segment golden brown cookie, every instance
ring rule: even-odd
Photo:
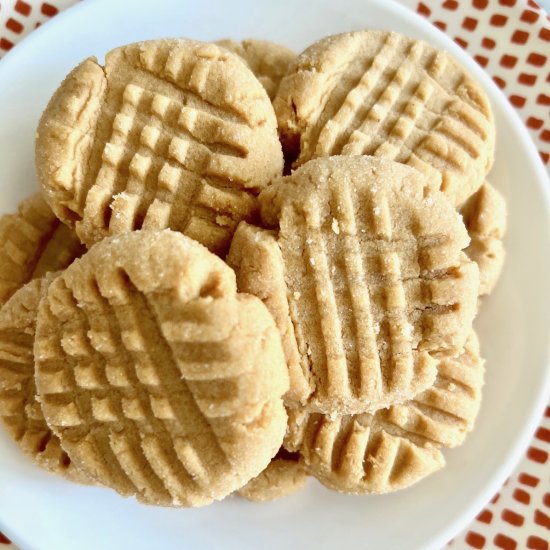
[[[106,239],[94,246],[51,284],[39,307],[35,348],[36,378],[44,415],[74,463],[93,478],[125,495],[136,495],[141,502],[160,505],[200,506],[221,498],[241,487],[264,469],[280,447],[286,428],[286,415],[281,398],[289,384],[278,332],[270,315],[257,297],[236,293],[234,272],[197,242],[171,230],[134,232]]]
[[[59,218],[74,225],[78,234],[88,245],[106,236],[139,229],[174,229],[194,238],[215,252],[226,251],[233,231],[240,220],[254,218],[257,193],[282,171],[283,161],[273,109],[265,91],[249,69],[235,55],[216,45],[188,40],[166,39],[138,43],[116,48],[107,54],[104,68],[93,58],[85,60],[68,75],[53,96],[40,121],[36,145],[37,172],[48,201]]]
[[[472,332],[462,353],[454,358],[441,358],[438,363],[438,373],[434,386],[407,403],[380,410],[375,413],[340,417],[289,410],[289,427],[284,446],[293,451],[301,451],[303,465],[324,484],[335,490],[357,494],[390,492],[410,486],[443,466],[445,462],[439,447],[454,447],[462,443],[466,435],[472,428],[480,406],[484,369],[484,363],[479,354],[479,347],[476,335]]]
[[[256,76],[266,91],[271,100],[274,98],[281,80],[287,73],[291,65],[296,58],[296,54],[287,47],[265,40],[249,39],[238,42],[228,39],[224,39],[216,42],[216,43],[241,57]]]
[[[470,242],[462,219],[444,195],[431,189],[422,175],[410,167],[386,159],[358,156],[324,158],[311,161],[288,177],[277,180],[260,195],[262,221],[274,230],[267,231],[242,223],[236,232],[227,260],[237,273],[239,290],[259,296],[273,315],[281,334],[291,381],[291,388],[285,399],[289,405],[323,413],[351,414],[374,411],[394,403],[408,400],[431,385],[437,373],[433,353],[458,353],[463,347],[475,314],[479,280],[477,267],[462,251]]]
[[[457,357],[438,357],[437,375],[433,386],[423,392],[407,403],[394,405],[388,409],[381,410],[376,413],[379,419],[402,429],[409,433],[416,434],[444,447],[453,448],[462,444],[467,434],[472,430],[480,408],[485,369],[484,360],[480,355],[479,341],[476,333],[472,331],[466,342],[464,349]]]
[[[0,416],[7,430],[21,449],[39,465],[51,472],[60,474],[74,481],[85,482],[87,478],[77,470],[61,447],[59,439],[52,433],[45,420],[37,397],[34,376],[34,360],[33,349],[37,311],[41,295],[52,280],[48,276],[30,282],[15,292],[0,311]]]
[[[300,490],[305,486],[307,479],[307,473],[303,466],[299,461],[299,454],[294,456],[287,452],[283,449],[258,476],[251,480],[242,488],[237,492],[239,496],[253,502],[267,502],[279,499],[288,496]]]
[[[388,428],[373,415],[368,413],[332,417],[318,413],[310,413],[303,411],[289,411],[290,423],[295,423],[299,426],[304,438],[300,448],[306,470],[329,488],[341,492],[353,494],[387,493],[408,487],[443,467],[445,462],[442,452],[435,446],[419,437]]]
[[[470,244],[466,250],[467,255],[478,264],[480,275],[480,286],[479,295],[485,295],[490,294],[494,288],[500,276],[505,258],[505,252],[503,244],[503,239],[506,229],[507,208],[504,198],[497,189],[486,181],[480,188],[462,207],[460,211],[463,217],[471,239]]]
[[[20,288],[32,279],[40,277],[49,272],[63,269],[84,252],[84,248],[74,232],[58,220],[40,194],[37,193],[25,199],[19,204],[17,213],[0,216],[0,306],[4,303]]]
[[[323,156],[364,154],[385,157],[410,165],[431,176],[433,186],[443,191],[458,206],[477,189],[492,165],[494,153],[495,130],[489,101],[482,87],[450,55],[427,44],[393,32],[366,30],[327,37],[307,48],[297,59],[288,75],[282,80],[274,103],[282,140],[287,150],[294,149],[295,166],[300,166],[310,159]]]

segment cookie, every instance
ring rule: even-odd
[[[282,445],[287,419],[281,397],[289,384],[278,332],[270,315],[258,298],[236,293],[235,276],[223,261],[192,240],[171,230],[134,232],[108,238],[97,244],[53,281],[39,306],[35,346],[36,380],[45,418],[75,464],[94,479],[126,496],[135,495],[143,503],[176,506],[200,506],[224,497],[260,473]]]
[[[92,58],[85,60],[70,73],[52,97],[39,123],[36,145],[37,172],[48,201],[59,218],[73,226],[84,243],[93,244],[106,236],[143,228],[150,230],[170,228],[181,232],[219,253],[226,251],[233,231],[240,220],[254,219],[257,193],[282,171],[283,161],[273,109],[265,91],[252,73],[237,56],[213,44],[174,39],[148,41],[116,48],[107,54],[104,67]]]
[[[437,375],[433,386],[423,392],[407,403],[394,405],[388,409],[379,410],[376,414],[379,419],[413,434],[419,435],[443,447],[453,448],[462,444],[467,434],[472,430],[480,408],[485,369],[484,361],[480,355],[479,341],[477,335],[472,331],[461,354],[454,357],[438,357]]]
[[[347,157],[343,156],[312,160],[288,177],[278,179],[260,195],[262,221],[273,231],[267,231],[242,223],[236,232],[227,260],[237,273],[239,290],[259,296],[272,314],[280,331],[292,385],[286,397],[287,405],[328,414],[353,414],[373,411],[411,398],[433,384],[436,372],[434,353],[456,354],[461,350],[470,330],[475,313],[479,280],[477,266],[461,251],[470,243],[461,217],[441,192],[431,190],[424,177],[414,169],[389,160],[365,156]]]
[[[8,432],[23,451],[39,465],[51,472],[59,474],[74,481],[85,482],[87,478],[74,467],[66,453],[61,447],[59,439],[52,433],[45,420],[37,396],[34,375],[34,360],[33,349],[37,311],[41,295],[52,279],[48,276],[30,282],[15,292],[0,311],[0,416]]]
[[[310,413],[306,411],[290,411],[290,422],[297,422],[303,432],[304,439],[300,448],[306,470],[328,488],[341,492],[352,494],[388,493],[408,487],[440,469],[446,464],[441,450],[419,437],[406,435],[398,430],[388,429],[371,414],[365,413],[357,415],[336,416],[332,417],[318,413]]]
[[[287,73],[291,65],[296,58],[296,54],[287,47],[265,40],[250,39],[237,42],[227,39],[216,41],[216,44],[225,48],[242,58],[256,76],[266,91],[271,100],[273,99],[278,89],[281,80]]]
[[[17,213],[0,216],[0,305],[4,303],[20,288],[32,279],[42,276],[48,272],[64,269],[77,257],[81,255],[84,249],[74,232],[58,220],[40,194],[35,194],[25,199],[19,204]]]
[[[444,192],[455,205],[460,205],[477,189],[492,165],[494,154],[495,129],[489,101],[482,87],[450,55],[427,44],[393,32],[366,30],[327,37],[309,47],[299,56],[290,72],[281,82],[274,104],[284,146],[296,156],[295,167],[313,158],[334,155],[375,155],[395,160],[412,166],[430,176],[434,186]]]
[[[251,480],[242,488],[238,491],[238,495],[252,502],[268,502],[289,496],[300,490],[305,486],[307,479],[307,474],[303,466],[299,461],[299,455],[293,456],[283,449],[257,477]]]
[[[490,294],[494,288],[500,276],[505,258],[505,252],[503,244],[503,239],[506,229],[507,208],[504,198],[497,189],[486,181],[480,188],[462,207],[460,211],[463,217],[471,239],[470,244],[466,250],[467,255],[478,264],[480,275],[480,284],[479,295],[485,295]]]
[[[286,285],[284,261],[274,233],[242,222],[236,230],[226,262],[235,270],[239,291],[249,293],[261,299],[272,315],[279,330],[286,360],[290,382],[289,390],[285,396],[285,401],[295,406],[304,405],[313,391],[310,371],[300,353],[290,312],[290,304],[287,295],[288,290]],[[297,290],[294,296],[301,298]]]
[[[306,469],[328,487],[339,491],[357,494],[390,492],[410,486],[444,466],[445,462],[440,447],[454,447],[462,443],[466,435],[472,428],[479,409],[484,369],[476,336],[473,332],[468,339],[464,351],[456,358],[440,358],[438,365],[438,373],[434,386],[407,403],[380,410],[375,413],[339,417],[289,410],[289,429],[284,445],[294,451],[299,451]]]

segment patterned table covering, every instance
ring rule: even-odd
[[[425,17],[467,51],[489,74],[506,95],[526,125],[539,151],[541,159],[550,174],[550,17],[534,0],[427,0],[420,2],[413,0],[399,0],[404,4]],[[550,550],[550,404],[522,460],[505,484],[468,527],[447,544],[450,550],[497,548],[505,550]],[[61,11],[75,4],[79,0],[52,0],[45,2],[34,0],[0,0],[0,57],[33,30]],[[16,549],[5,536],[0,533],[0,550]]]

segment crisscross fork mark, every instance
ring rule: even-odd
[[[94,295],[93,309],[87,309],[90,326],[90,344],[102,359],[106,382],[115,392],[114,399],[118,401],[127,399],[128,411],[138,405],[156,437],[166,441],[163,422],[153,415],[149,398],[137,375],[135,359],[127,349],[121,338],[122,332],[116,317],[117,311],[102,294],[99,286],[96,281],[90,281],[90,287]],[[113,451],[128,476],[139,490],[150,485],[161,484],[173,500],[180,496],[172,487],[169,472],[176,470],[181,480],[189,478],[191,486],[193,484],[186,472],[180,468],[174,452],[169,448],[162,449],[168,458],[162,455],[156,457],[157,463],[151,462],[147,456],[143,444],[143,434],[137,435],[134,430],[140,421],[135,415],[130,419],[124,411],[125,404],[120,410],[120,421],[132,423],[132,429],[126,429],[118,435],[112,433],[110,437],[116,437],[116,448],[125,447],[126,453]],[[135,467],[132,463],[141,450],[148,465]],[[165,464],[170,462],[170,467],[164,470],[161,476],[154,467],[159,463]],[[154,471],[153,484],[149,480],[149,466]],[[120,390],[116,388],[115,382],[121,385]],[[124,394],[129,391],[128,400]],[[133,388],[128,391],[123,388]]]
[[[376,155],[403,161],[399,155],[401,150],[408,139],[416,139],[416,131],[423,132],[420,124],[423,120],[423,115],[429,115],[428,122],[428,127],[433,126],[440,117],[440,113],[429,109],[428,103],[437,87],[442,94],[445,90],[439,85],[438,78],[448,65],[448,58],[439,52],[434,52],[429,54],[422,65],[418,66],[417,61],[424,53],[424,46],[413,42],[406,62],[410,71],[408,80],[402,84],[402,90],[395,102],[388,111],[387,122],[384,120],[384,126],[387,130],[387,136],[386,140],[370,148],[361,147],[361,152],[370,151]],[[393,109],[399,102],[408,89],[407,85],[413,80],[417,70],[421,73],[425,70],[430,76],[421,76],[413,91],[411,98],[398,109]],[[410,145],[411,150],[416,145]]]
[[[307,262],[305,268],[312,276],[314,283],[314,300],[319,320],[321,341],[323,349],[316,349],[320,346],[317,338],[311,338],[311,351],[315,373],[320,379],[316,388],[319,398],[344,393],[349,394],[349,382],[347,378],[346,356],[342,339],[342,327],[338,311],[327,251],[320,210],[314,196],[305,199],[302,212],[304,228],[305,252],[303,261]],[[307,297],[299,303],[303,304]],[[321,365],[325,372],[320,371]]]
[[[162,375],[156,373],[163,386],[168,390],[168,400],[176,418],[184,426],[194,425],[194,431],[198,426],[202,428],[198,437],[206,449],[215,449],[215,452],[197,453],[206,472],[211,468],[223,468],[230,470],[231,463],[219,441],[216,433],[209,419],[201,410],[188,383],[182,376],[177,364],[172,347],[160,328],[158,316],[155,312],[155,295],[145,296],[137,288],[128,276],[125,283],[131,288],[132,303],[139,303],[139,307],[134,306],[134,315],[139,321],[136,325],[145,344],[147,350],[155,349],[155,360],[151,359],[151,365],[162,364],[164,369]],[[169,389],[180,386],[181,390],[177,399],[172,396]],[[209,343],[205,342],[200,345],[208,348]],[[196,479],[197,483],[210,481]],[[182,464],[187,468],[188,464]],[[196,471],[191,473],[197,475]]]
[[[424,114],[430,114],[434,117],[438,117],[435,113],[431,113],[426,107],[435,89],[428,80],[423,80],[416,87],[409,101],[403,104],[403,107],[396,113],[393,124],[389,129],[386,140],[377,146],[373,151],[374,155],[401,161],[400,153],[404,147],[405,142],[409,139],[414,139],[415,131],[423,130],[417,124],[422,118]],[[416,147],[412,143],[411,148]]]
[[[175,138],[184,139],[198,151],[211,156],[224,156],[240,158],[246,158],[248,151],[244,143],[230,136],[231,131],[241,135],[243,130],[249,130],[248,126],[234,124],[209,113],[187,105],[184,98],[174,98],[129,82],[124,88],[122,109],[115,117],[115,130],[119,131],[123,138],[133,130],[139,130],[140,143],[156,153],[168,153],[170,142]]]
[[[147,391],[140,383],[136,371],[136,365],[121,338],[122,332],[113,315],[118,313],[102,295],[98,282],[93,280],[89,283],[94,292],[94,308],[98,308],[98,312],[87,308],[90,329],[87,333],[90,344],[96,351],[103,364],[104,382],[111,385],[110,375],[106,370],[116,365],[121,365],[128,384],[115,389],[115,402],[111,399],[111,406],[116,407],[119,421],[131,425],[130,429],[125,428],[121,433],[110,432],[109,437],[112,450],[129,479],[134,483],[138,491],[147,494],[152,490],[157,492],[160,486],[169,496],[168,501],[178,502],[178,493],[173,490],[170,471],[176,470],[181,479],[186,479],[186,472],[179,465],[175,456],[169,447],[163,449],[166,456],[160,455],[156,456],[156,463],[150,460],[143,443],[145,435],[139,432],[139,424],[145,420],[145,433],[149,432],[149,426],[156,440],[167,440],[163,428],[163,423],[154,416]],[[102,330],[106,330],[113,348],[101,345]],[[164,466],[168,461],[171,467],[165,470],[163,476],[157,469],[159,463]],[[91,335],[97,330],[100,339],[95,344]],[[136,405],[139,410],[138,416],[134,416]]]
[[[308,342],[310,346],[306,355],[316,383],[316,398],[321,400],[327,395],[358,398],[368,395],[371,401],[393,392],[406,390],[412,384],[417,368],[413,353],[413,329],[408,315],[406,283],[429,284],[431,279],[424,280],[426,274],[422,273],[404,280],[400,266],[401,260],[397,251],[399,246],[414,247],[416,262],[421,267],[422,262],[418,238],[402,240],[392,234],[392,223],[387,199],[377,198],[376,192],[367,201],[364,196],[361,201],[366,218],[360,221],[362,230],[374,233],[360,251],[357,239],[357,223],[353,197],[346,182],[339,182],[338,188],[331,187],[331,213],[334,226],[332,233],[328,228],[331,219],[321,219],[322,214],[315,200],[305,200],[301,207],[295,206],[294,214],[299,220],[292,224],[300,229],[302,245],[305,253],[299,257],[289,252],[285,237],[280,241],[285,259],[285,269],[311,273],[314,282],[310,297],[307,286],[300,289],[304,295],[295,300],[291,287],[287,295],[298,343],[302,336],[300,330],[304,324],[308,324]],[[378,304],[384,318],[377,319],[368,293],[374,287],[382,286],[385,291],[384,305]],[[366,277],[364,263],[364,254],[370,257],[371,265],[378,259],[380,271],[371,269]],[[338,257],[329,258],[327,234],[337,243],[331,249]],[[380,341],[390,340],[389,356],[380,351]],[[428,249],[433,242],[429,239],[425,239]],[[380,320],[381,331],[375,329]],[[344,280],[344,285],[334,282]]]
[[[379,136],[386,136],[387,128],[392,121],[392,117],[401,115],[404,107],[399,107],[403,97],[410,93],[409,86],[416,78],[419,62],[424,52],[424,46],[420,43],[411,42],[405,43],[406,51],[396,50],[387,61],[388,68],[396,59],[406,54],[405,61],[389,74],[383,73],[375,91],[361,111],[363,116],[357,120],[340,144],[339,150],[344,154],[350,155],[357,154],[371,153],[380,141]]]
[[[106,170],[114,170],[120,182],[114,190],[108,187],[103,189],[104,203],[109,212],[105,217],[105,226],[109,225],[116,229],[139,229],[146,218],[147,210],[160,190],[165,202],[171,203],[176,193],[187,192],[192,196],[198,191],[199,179],[190,177],[191,188],[181,189],[181,179],[182,173],[178,164],[169,157],[170,144],[175,134],[173,128],[167,126],[158,114],[145,115],[152,112],[156,96],[132,84],[127,84],[123,92],[123,101],[121,109],[114,118],[112,136],[104,151],[109,154],[103,159],[106,163]],[[178,175],[172,178],[172,185],[162,185],[158,177],[165,165],[167,171],[171,168],[178,171]],[[169,98],[163,98],[165,112],[175,109]],[[125,196],[112,196],[125,190]],[[114,215],[112,219],[110,215],[112,209]]]
[[[33,348],[34,336],[26,331],[15,328],[0,328],[0,368],[8,370],[17,375],[22,374],[22,368],[30,372],[34,370],[33,361]]]
[[[341,104],[331,117],[328,117],[324,125],[318,132],[318,136],[315,148],[315,156],[328,156],[340,153],[347,139],[361,120],[360,115],[367,109],[367,118],[380,93],[386,89],[382,79],[386,77],[386,72],[392,61],[401,55],[400,38],[393,34],[387,34],[379,50],[375,53],[369,66],[360,76],[356,84],[347,92]]]
[[[477,107],[461,98],[457,99],[458,91],[467,79],[463,74],[455,79],[449,92],[440,83],[440,79],[447,68],[451,66],[447,55],[441,52],[435,52],[431,57],[426,66],[427,77],[421,80],[417,88],[417,92],[429,85],[432,89],[436,86],[439,94],[435,97],[443,96],[441,106],[435,110],[429,106],[431,93],[422,99],[421,110],[413,125],[407,135],[401,139],[401,148],[394,157],[405,163],[408,159],[401,160],[401,153],[406,149],[412,154],[416,149],[418,139],[413,131],[415,129],[422,133],[428,134],[440,123],[444,122],[448,117],[463,127],[478,144],[487,140],[487,133],[480,125],[480,121],[475,119],[482,115]],[[431,122],[422,125],[418,124],[423,121],[422,113],[431,114]],[[463,147],[475,161],[475,150],[470,146],[467,148]],[[468,108],[476,111],[478,116],[468,113]],[[463,106],[459,108],[450,108],[453,104]],[[400,116],[396,120],[396,126],[400,125]],[[414,105],[409,105],[404,111],[411,109]],[[463,119],[467,119],[467,125]]]
[[[316,103],[318,106],[315,112],[311,113],[310,117],[314,124],[308,132],[308,141],[316,145],[322,126],[320,122],[325,115],[334,92],[337,87],[351,67],[353,67],[355,55],[360,46],[360,41],[356,39],[352,47],[347,51],[345,56],[342,56],[339,63],[331,74],[324,74],[324,80],[323,84],[324,88],[320,86],[321,91]],[[339,109],[338,105],[335,109],[331,109],[333,114]],[[328,114],[326,118],[330,120],[332,114]]]
[[[374,329],[375,323],[370,294],[369,286],[366,279],[363,258],[358,241],[358,227],[353,200],[348,180],[343,180],[338,187],[331,185],[331,213],[336,223],[339,234],[333,238],[338,241],[338,249],[342,250],[344,258],[344,277],[346,290],[349,294],[351,317],[348,329],[352,335],[352,341],[345,346],[346,352],[349,384],[351,392],[357,398],[370,394],[373,401],[375,393],[380,395],[383,389],[383,379],[376,335]],[[335,266],[340,262],[334,262]],[[352,349],[356,352],[351,354]]]
[[[111,95],[116,92],[116,86],[123,101],[120,110],[110,111],[106,106],[100,116],[108,116],[112,118],[111,128],[111,137],[106,150],[109,157],[109,143],[119,148],[113,152],[114,158],[106,159],[104,151],[99,173],[91,179],[89,189],[97,182],[105,189],[94,191],[94,200],[100,197],[104,219],[101,225],[107,227],[111,218],[109,203],[112,196],[124,190],[124,184],[136,155],[146,157],[160,155],[155,161],[146,161],[153,165],[146,168],[141,164],[141,175],[128,182],[127,192],[131,192],[132,186],[137,185],[139,193],[133,193],[140,200],[135,200],[133,206],[134,212],[131,229],[139,228],[158,191],[158,176],[163,166],[170,157],[171,145],[176,137],[181,141],[184,135],[190,135],[189,123],[197,118],[182,115],[190,110],[188,106],[181,108],[175,104],[183,101],[185,92],[151,73],[155,83],[154,90],[161,86],[168,97],[144,89],[127,82],[117,82],[115,76],[109,77],[116,82],[111,83]],[[230,153],[240,157],[244,151],[239,143],[224,143],[224,154]],[[215,119],[214,115],[199,109],[192,112],[200,119]],[[205,147],[208,152],[208,145],[195,135],[189,143],[195,147]],[[209,157],[202,154],[202,168],[198,171],[206,176]],[[191,198],[197,194],[200,187],[199,180],[195,178],[195,183],[190,192]],[[177,125],[172,127],[167,112],[176,115]],[[220,117],[216,124],[226,125],[235,124]],[[173,188],[170,201],[159,199],[163,204],[170,204],[173,200]],[[160,140],[160,145],[147,143],[147,139],[154,142]],[[184,227],[189,220],[179,221]],[[214,151],[210,150],[209,156],[218,154]],[[151,116],[143,115],[147,111],[151,112]],[[176,185],[174,190],[179,190],[180,185]],[[188,208],[187,217],[192,215]],[[167,188],[161,194],[166,195]],[[145,107],[150,103],[150,109]]]
[[[48,224],[40,226],[33,222],[33,217],[20,212],[10,216],[6,228],[2,233],[5,240],[2,246],[1,254],[4,258],[4,265],[11,263],[14,268],[20,271],[18,280],[9,279],[5,282],[18,284],[17,288],[31,279],[40,261],[42,255],[55,234],[58,230],[61,222],[52,215]]]
[[[437,446],[454,446],[451,441],[465,432],[469,422],[468,420],[459,416],[449,413],[445,410],[438,407],[425,405],[418,400],[413,400],[402,405],[393,406],[399,408],[408,408],[406,421],[394,419],[395,410],[391,410],[378,413],[380,422],[384,423],[388,426],[391,426],[405,437],[412,439],[419,439],[430,443]],[[433,428],[437,427],[438,436],[428,436],[423,425],[427,422],[431,423]]]
[[[167,225],[174,221],[172,204],[179,195],[184,197],[183,204],[191,205],[200,188],[200,179],[193,173],[186,174],[186,170],[170,156],[170,148],[176,133],[174,129],[166,124],[162,118],[166,118],[168,112],[178,108],[168,98],[147,93],[133,85],[127,85],[124,95],[132,112],[130,119],[137,127],[139,135],[133,156],[129,166],[129,176],[125,189],[125,194],[114,197],[110,206],[115,215],[110,225],[114,230],[139,228],[143,225],[147,226],[149,210],[157,200],[166,205],[165,221]],[[163,100],[163,105],[156,108],[156,113],[149,117],[142,114],[143,110],[155,111],[154,104],[158,96]],[[178,221],[184,228],[191,214],[189,205]],[[132,132],[131,128],[121,139],[123,143]],[[129,212],[133,213],[128,217]]]
[[[97,223],[118,231],[138,229],[142,226],[158,225],[160,219],[162,226],[176,226],[184,231],[198,207],[209,211],[208,217],[202,212],[202,219],[208,219],[214,228],[220,227],[215,221],[222,212],[229,220],[233,220],[233,210],[239,202],[241,207],[250,208],[248,192],[227,187],[220,188],[213,176],[199,177],[208,172],[211,159],[219,154],[214,151],[203,150],[197,157],[189,154],[189,148],[194,150],[206,146],[194,141],[183,141],[185,133],[180,123],[182,115],[188,107],[181,108],[170,98],[145,90],[129,83],[123,93],[123,105],[113,122],[113,133],[104,153],[104,167],[98,178],[100,188],[93,191],[94,200],[101,196],[103,220],[97,219]],[[172,204],[177,201],[188,206],[184,209],[173,209]],[[185,157],[180,157],[181,149],[174,148],[176,141],[184,147]],[[195,205],[203,189],[205,200]],[[188,167],[187,158],[199,158],[199,165],[195,159]],[[116,185],[109,184],[109,171]],[[176,119],[179,123],[173,127],[171,119]],[[212,115],[198,113],[197,116],[209,117]],[[193,121],[187,115],[187,125]],[[107,185],[100,184],[102,176]],[[112,196],[123,191],[124,195]],[[218,202],[217,209],[212,206]],[[205,191],[208,186],[212,191]],[[152,113],[145,115],[145,111]]]
[[[401,453],[406,452],[405,443],[401,438],[407,439],[407,432],[395,427],[395,434],[386,433],[383,422],[380,426],[376,416],[366,414],[337,418],[331,421],[326,415],[312,414],[307,421],[305,450],[320,468],[320,472],[315,465],[313,470],[334,479],[342,478],[346,484],[374,484],[371,489],[396,481],[403,464],[399,457]],[[411,434],[413,446],[422,445],[430,440]],[[377,457],[382,447],[388,455],[384,461],[380,462]]]
[[[383,378],[386,388],[391,391],[407,388],[410,384],[414,373],[414,360],[412,350],[412,327],[407,316],[407,298],[401,271],[401,260],[399,254],[391,248],[387,250],[381,249],[379,254],[378,261],[380,272],[384,281],[384,299],[383,316],[381,320],[381,332],[387,330],[389,351],[388,362]],[[385,194],[372,193],[372,221],[375,235],[380,238],[387,239],[391,244],[393,237],[393,216]]]
[[[32,386],[34,379],[34,365],[32,349],[34,338],[28,334],[23,334],[20,330],[10,329],[1,329],[0,334],[0,377],[3,381],[0,385],[0,404],[1,416],[5,422],[12,421],[15,425],[27,424],[26,428],[27,432],[32,421],[28,413],[28,408],[24,405],[32,393]],[[17,405],[13,409],[14,402],[22,402],[22,406]],[[24,437],[22,432],[19,437]]]
[[[103,468],[102,474],[110,478],[116,476],[117,486],[121,491],[130,494],[137,492],[137,487],[125,472],[111,446],[107,430],[94,430],[93,439],[89,441],[90,429],[98,424],[94,414],[92,400],[95,393],[90,389],[78,392],[80,386],[77,380],[77,368],[80,373],[83,368],[92,370],[95,377],[101,377],[100,384],[104,387],[108,386],[104,368],[100,371],[96,368],[98,364],[103,364],[102,358],[90,344],[86,335],[87,320],[82,311],[78,308],[76,300],[71,290],[61,277],[50,288],[50,292],[55,286],[56,300],[62,299],[65,307],[71,307],[71,320],[59,318],[53,313],[50,304],[46,301],[43,307],[44,322],[55,328],[55,332],[41,337],[47,339],[48,344],[56,349],[55,359],[41,359],[40,375],[44,380],[46,393],[41,396],[47,412],[49,407],[55,408],[58,414],[62,407],[72,407],[80,422],[75,424],[73,418],[68,426],[57,426],[68,450],[78,464],[83,462],[80,452],[82,440],[88,439],[87,452],[95,452],[107,469]],[[74,356],[64,350],[61,342],[68,321],[73,328],[78,325],[80,336],[77,343],[85,348],[80,350],[80,356]],[[71,389],[53,393],[49,391],[50,377],[58,377],[65,380]],[[124,417],[119,405],[114,417],[118,420]],[[110,400],[115,407],[121,396],[117,392],[115,400]],[[99,398],[105,398],[105,391],[95,392]],[[97,475],[98,471],[89,471],[92,476]],[[161,494],[165,490],[162,485],[160,489]],[[40,350],[40,341],[37,348]]]
[[[192,64],[182,59],[182,51],[178,52],[157,45],[154,52],[148,51],[146,55],[141,54],[137,65],[134,65],[134,69],[142,71],[153,79],[156,85],[160,84],[165,89],[170,88],[178,94],[184,94],[190,97],[194,103],[201,105],[204,111],[211,110],[221,119],[225,118],[235,123],[250,125],[248,118],[241,112],[228,104],[222,106],[208,101],[201,93],[209,77],[209,69],[208,65],[223,58],[225,52],[220,50],[221,57],[214,59],[196,58]],[[176,57],[176,52],[180,57]]]
[[[427,436],[413,430],[419,421],[421,430],[424,421],[432,422],[442,434],[436,439],[430,438],[434,443],[449,446],[454,446],[460,443],[462,438],[473,422],[479,406],[480,400],[479,394],[483,377],[482,359],[470,350],[467,343],[460,356],[439,360],[438,371],[433,387],[426,390],[406,404],[393,407],[382,413],[382,418],[386,421],[416,435]],[[409,408],[405,423],[399,409]]]
[[[364,474],[364,458],[371,439],[372,433],[370,428],[360,425],[359,421],[354,417],[347,417],[342,419],[339,427],[333,426],[341,433],[339,438],[335,438],[335,444],[333,447],[331,455],[331,469],[336,475],[359,480]],[[362,418],[370,418],[370,415],[362,415]],[[333,421],[329,421],[331,425]]]
[[[456,92],[464,82],[465,76],[455,82],[455,85],[447,95],[438,113],[429,108],[428,101],[423,106],[423,112],[435,115],[428,124],[424,127],[419,124],[422,120],[421,115],[416,121],[408,136],[402,142],[396,156],[401,162],[417,167],[419,161],[427,171],[432,164],[439,170],[443,171],[450,167],[454,170],[460,172],[464,170],[463,166],[477,160],[482,149],[487,147],[487,131],[478,126],[478,122],[464,112],[464,109],[474,108],[463,100],[456,99]],[[442,155],[438,145],[441,139],[450,141],[454,146],[451,151],[457,155],[458,159],[453,158],[451,154]],[[422,159],[424,150],[440,160],[440,164],[435,166],[433,159],[428,162]],[[458,135],[458,128],[464,129],[468,138],[464,138]],[[419,131],[420,137],[414,130]],[[458,106],[453,109],[452,104]],[[459,111],[459,105],[463,105]],[[462,119],[468,119],[467,123]]]
[[[89,166],[86,175],[86,181],[85,212],[89,217],[88,206],[91,202],[96,224],[101,227],[109,227],[112,213],[111,206],[112,197],[124,191],[129,174],[130,165],[135,153],[139,148],[139,140],[143,127],[141,119],[134,114],[145,108],[146,97],[141,95],[137,99],[136,104],[129,103],[125,97],[124,90],[111,87],[109,94],[105,101],[99,116],[98,126],[107,128],[100,137],[96,134],[93,148],[100,150],[95,159],[96,169],[94,173]],[[116,118],[122,113],[131,120],[131,125],[124,128],[120,128],[120,118]],[[104,138],[105,144],[101,145]]]

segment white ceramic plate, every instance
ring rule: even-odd
[[[81,59],[93,54],[101,58],[113,46],[148,38],[182,35],[202,39],[262,37],[289,45],[298,51],[323,35],[367,27],[396,30],[426,40],[455,54],[483,84],[492,100],[498,129],[497,157],[490,179],[505,195],[509,203],[508,260],[497,291],[485,303],[477,323],[488,368],[483,404],[477,426],[463,447],[447,453],[448,467],[409,490],[386,496],[352,497],[330,492],[311,480],[306,490],[282,501],[258,506],[233,498],[200,510],[165,509],[142,506],[105,489],[76,486],[42,472],[25,459],[8,437],[0,431],[0,528],[24,549],[91,549],[130,548],[134,550],[157,548],[310,548],[353,547],[389,550],[438,548],[468,523],[499,487],[520,457],[547,400],[550,378],[548,369],[550,324],[550,245],[548,181],[533,145],[517,116],[487,76],[448,38],[407,9],[388,1],[340,0],[300,2],[285,0],[269,3],[252,0],[184,2],[173,0],[87,0],[34,32],[0,63],[0,211],[13,211],[17,201],[36,187],[33,163],[33,139],[38,118],[49,97],[64,75]]]

